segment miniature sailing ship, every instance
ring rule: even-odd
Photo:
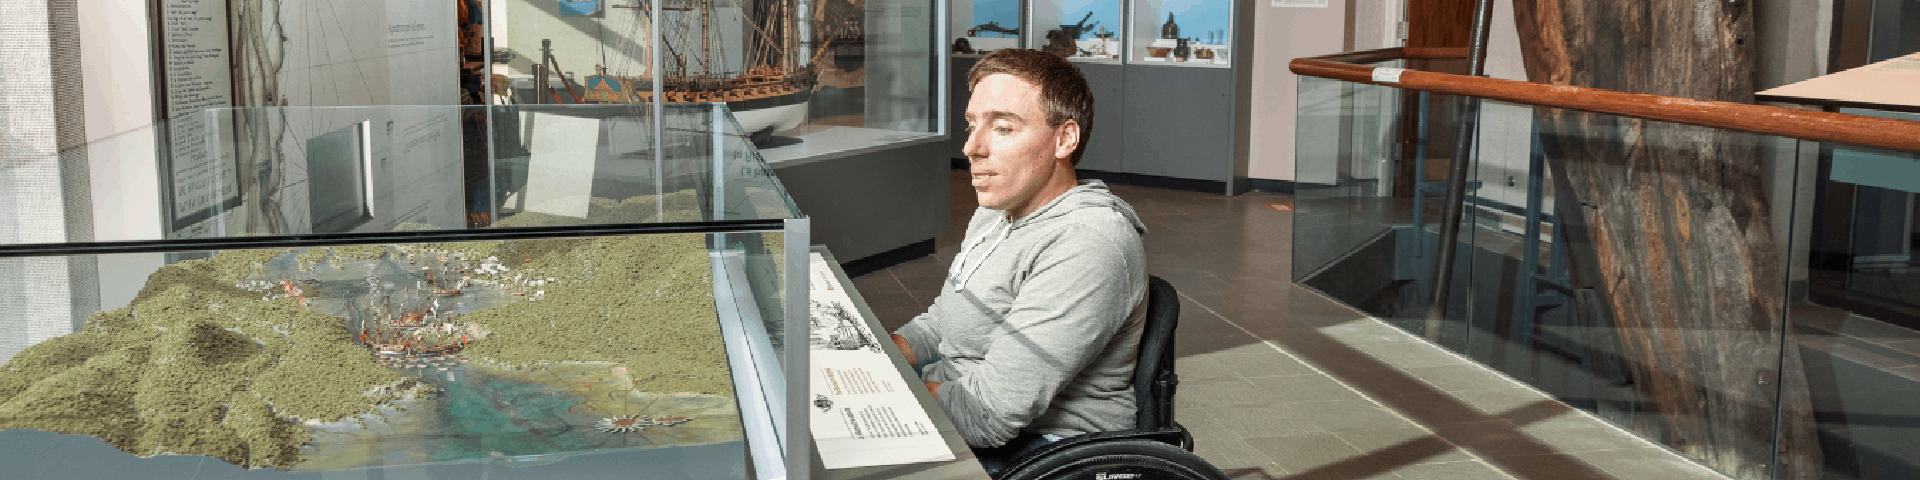
[[[858,21],[817,20],[814,58],[799,59],[799,31],[794,0],[772,0],[753,2],[744,36],[750,44],[742,72],[723,71],[723,58],[714,44],[714,0],[692,0],[686,3],[671,3],[660,6],[664,10],[699,14],[699,29],[677,39],[662,35],[665,62],[643,72],[609,71],[596,65],[596,74],[584,78],[586,93],[579,99],[594,103],[648,103],[654,101],[654,81],[660,81],[661,101],[673,103],[700,102],[726,102],[744,131],[760,142],[773,132],[797,127],[806,118],[807,104],[817,86],[819,62],[842,46],[857,45],[862,34]],[[698,51],[689,51],[687,43],[692,35],[699,35]],[[650,6],[643,3],[629,7],[650,13]],[[656,26],[666,22],[655,19]]]
[[[430,303],[395,316],[389,296],[381,314],[368,322],[363,322],[359,334],[359,341],[370,348],[381,363],[398,366],[427,366],[421,363],[437,364],[464,349],[471,341],[460,325],[443,322]]]

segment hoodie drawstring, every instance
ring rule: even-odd
[[[971,268],[966,268],[964,274],[960,276],[954,287],[955,292],[964,291],[967,282],[985,261],[1010,234],[1013,225],[1009,222],[1005,229],[1001,230],[1001,234],[980,256]],[[970,248],[963,248],[955,267],[956,271],[960,270],[965,264]],[[979,242],[984,242],[991,232],[987,235],[982,235],[979,241],[969,246],[978,245]]]

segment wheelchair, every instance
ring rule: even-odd
[[[1135,429],[1092,433],[1063,439],[1038,448],[1010,460],[993,478],[997,480],[1060,480],[1075,479],[1098,480],[1227,480],[1225,474],[1192,452],[1194,445],[1192,435],[1174,420],[1174,395],[1179,382],[1174,367],[1174,330],[1178,323],[1179,301],[1175,289],[1162,278],[1149,276],[1147,314],[1132,382],[1138,410]]]

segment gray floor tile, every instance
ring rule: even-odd
[[[1248,438],[1246,443],[1268,453],[1279,466],[1296,473],[1357,459],[1362,453],[1334,434],[1322,433],[1318,434],[1282,437]]]
[[[1392,470],[1388,466],[1370,462],[1362,458],[1349,462],[1334,464],[1318,468],[1297,472],[1290,476],[1285,480],[1397,480],[1401,478]]]
[[[1286,470],[1271,462],[1267,464],[1255,467],[1221,468],[1222,472],[1229,478],[1235,480],[1279,480],[1292,478]]]
[[[1425,394],[1379,397],[1380,402],[1421,425],[1433,426],[1491,420],[1491,418],[1480,410],[1448,394],[1435,392]]]
[[[941,278],[947,275],[948,262],[942,261],[932,257],[924,257],[892,266],[888,269],[901,278],[915,278],[924,277]]]
[[[1544,455],[1512,456],[1486,460],[1514,478],[1521,480],[1616,480],[1615,476],[1573,455],[1559,454],[1548,454]],[[1655,480],[1651,477],[1617,477],[1622,480]]]
[[[1277,350],[1269,348],[1264,351],[1255,351],[1251,353],[1214,354],[1213,359],[1224,365],[1235,374],[1243,378],[1270,377],[1318,373],[1291,357]]]
[[[1433,345],[1425,343],[1391,343],[1389,344],[1361,344],[1354,347],[1381,361],[1394,367],[1403,369],[1417,367],[1452,365],[1461,365],[1471,362],[1466,359]]]
[[[1404,371],[1446,392],[1459,392],[1468,391],[1518,388],[1520,384],[1502,375],[1475,364],[1457,364],[1452,365],[1405,367]]]
[[[1204,405],[1193,410],[1203,410],[1208,416],[1208,426],[1243,438],[1280,437],[1323,433],[1308,415],[1312,412],[1304,412],[1285,404],[1271,403],[1259,405]]]
[[[1182,380],[1240,378],[1235,372],[1215,358],[1223,355],[1216,352],[1177,358],[1175,362],[1176,372]]]
[[[1406,373],[1387,369],[1372,371],[1364,372],[1360,375],[1350,375],[1338,377],[1346,384],[1375,399],[1383,399],[1389,397],[1409,395],[1439,393],[1439,389]]]
[[[1176,400],[1214,406],[1261,404],[1275,401],[1266,397],[1266,393],[1257,389],[1253,383],[1245,379],[1231,378],[1215,379],[1182,380]]]
[[[1196,434],[1194,442],[1194,452],[1216,467],[1221,469],[1252,468],[1274,465],[1273,461],[1266,452],[1247,443],[1243,439],[1233,436],[1204,436]]]
[[[1347,401],[1298,403],[1287,405],[1294,410],[1305,413],[1311,418],[1314,424],[1323,430],[1337,433],[1341,431],[1410,428],[1416,426],[1398,415],[1371,402]]]
[[[924,307],[930,306],[934,300],[940,293],[945,281],[944,277],[904,277],[898,277],[899,282],[905,286],[903,290],[912,296],[913,300]]]
[[[1504,420],[1487,420],[1474,422],[1433,426],[1429,427],[1450,443],[1458,445],[1474,455],[1484,458],[1511,456],[1533,456],[1563,453],[1527,434],[1511,423]]]
[[[1273,402],[1286,402],[1291,403],[1345,401],[1350,402],[1367,402],[1365,398],[1334,379],[1318,374],[1308,374],[1279,377],[1263,377],[1247,379],[1255,388],[1258,403]]]
[[[1579,458],[1619,479],[1644,480],[1727,480],[1726,476],[1660,448],[1642,448],[1587,452],[1574,454]]]
[[[1537,405],[1542,402],[1549,402],[1556,405],[1562,405],[1556,400],[1527,387],[1512,387],[1481,390],[1454,392],[1450,393],[1452,397],[1487,414],[1496,416],[1515,410]]]
[[[1403,427],[1333,432],[1375,461],[1399,465],[1469,461],[1475,459],[1457,447],[1423,428]]]
[[[1391,326],[1375,321],[1357,321],[1339,325],[1321,328],[1320,332],[1329,337],[1347,344],[1369,344],[1422,342],[1423,340]]]
[[[1570,412],[1567,414],[1521,426],[1522,431],[1562,452],[1573,453],[1592,451],[1630,449],[1651,447],[1653,445],[1590,416]]]
[[[1499,470],[1478,461],[1459,461],[1461,462],[1417,464],[1405,466],[1393,471],[1403,479],[1408,480],[1505,480],[1513,478]]]

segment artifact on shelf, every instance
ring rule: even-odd
[[[991,21],[987,23],[978,25],[967,30],[967,37],[980,37],[979,33],[984,32],[999,33],[1005,35],[1011,35],[1015,36],[1019,35],[1019,28],[1010,28],[999,26],[996,21]]]
[[[1070,57],[1075,55],[1078,51],[1074,41],[1065,33],[1060,30],[1052,30],[1047,32],[1046,37],[1049,43],[1040,50],[1064,57]]]
[[[1175,22],[1173,14],[1169,12],[1168,21],[1161,26],[1161,37],[1153,40],[1147,45],[1147,61],[1184,61],[1184,54],[1177,54],[1176,50],[1184,45],[1185,39],[1178,37],[1179,27]]]
[[[1191,51],[1189,39],[1182,38],[1176,40],[1176,45],[1171,53],[1176,61],[1184,62],[1190,57]]]
[[[1090,11],[1076,24],[1065,24],[1061,25],[1059,31],[1071,40],[1078,41],[1086,31],[1093,27],[1099,25],[1097,21],[1092,24],[1088,24],[1088,21],[1094,13]]]

